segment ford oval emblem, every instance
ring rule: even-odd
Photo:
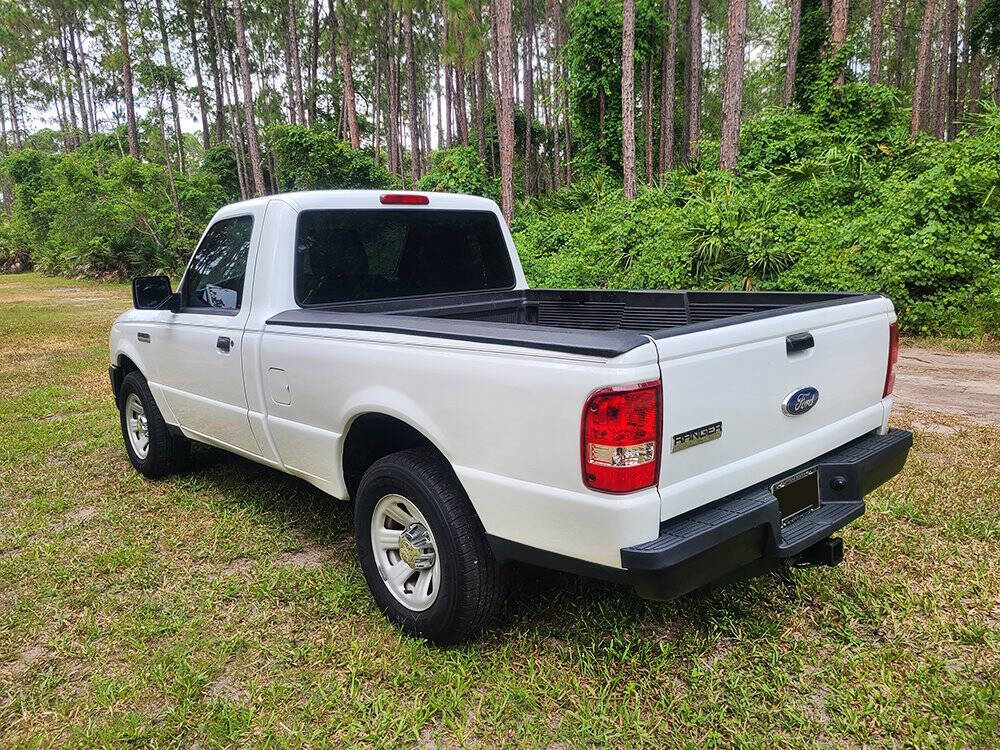
[[[806,413],[818,403],[819,397],[819,390],[813,387],[804,387],[794,391],[784,398],[782,405],[782,410],[786,415],[793,416],[797,416]]]

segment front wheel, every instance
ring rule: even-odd
[[[412,449],[379,459],[365,472],[358,489],[355,513],[355,530],[361,567],[379,609],[405,632],[443,645],[459,642],[474,636],[490,621],[501,601],[503,588],[503,569],[492,554],[479,520],[469,500],[448,464],[432,449]]]
[[[132,370],[124,379],[119,397],[121,429],[130,463],[147,478],[160,478],[182,467],[190,453],[190,440],[180,435],[172,434],[161,414],[142,374]]]

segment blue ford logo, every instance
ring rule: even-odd
[[[807,412],[817,404],[819,399],[819,390],[813,387],[803,387],[789,394],[782,402],[782,410],[786,415],[795,416],[803,414]]]

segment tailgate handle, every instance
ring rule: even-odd
[[[786,352],[790,354],[808,349],[814,347],[814,340],[812,334],[808,332],[803,332],[790,335],[786,337]]]

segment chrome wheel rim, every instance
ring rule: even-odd
[[[125,418],[128,438],[134,454],[141,460],[147,457],[149,449],[149,436],[148,423],[142,403],[137,394],[131,393],[126,400],[125,409]]]
[[[409,499],[397,494],[389,494],[382,497],[375,506],[371,522],[371,542],[377,568],[386,587],[399,602],[412,611],[425,611],[435,602],[439,591],[441,566],[433,533],[421,511]]]

